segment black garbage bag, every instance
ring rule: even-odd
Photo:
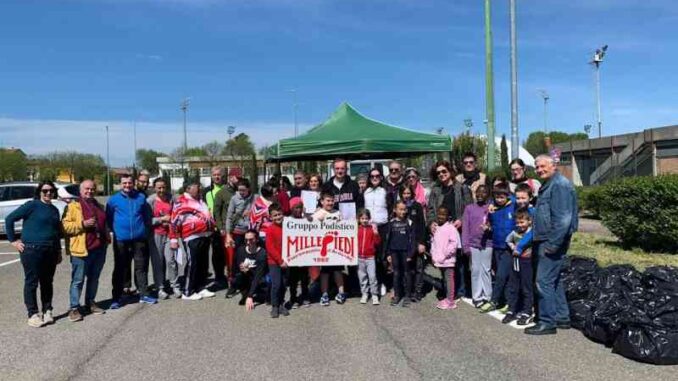
[[[609,346],[613,344],[622,328],[630,322],[645,321],[647,317],[641,306],[633,302],[642,295],[644,291],[641,274],[631,267],[621,266],[612,266],[600,270],[595,282],[591,287],[588,301],[591,307],[590,312],[585,318],[583,330],[584,334],[591,339]]]
[[[626,327],[620,332],[615,341],[613,347],[612,352],[637,361],[659,365],[678,365],[678,330],[658,327],[651,325],[631,325]]]
[[[600,270],[595,260],[586,258],[576,257],[572,257],[565,265],[561,275],[565,288],[567,300],[570,301],[584,299],[588,297],[591,286],[595,283],[597,275]]]
[[[644,302],[644,308],[650,318],[654,320],[654,324],[661,327],[670,328],[678,328],[678,269],[667,267],[653,267],[647,269],[644,274],[643,281],[645,287]]]
[[[583,299],[575,300],[568,303],[569,307],[570,315],[571,326],[576,329],[583,330],[585,325],[586,320],[589,316],[591,312],[592,306],[590,301]]]

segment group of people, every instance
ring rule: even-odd
[[[360,296],[360,303],[377,305],[390,292],[392,306],[404,306],[421,301],[428,289],[437,288],[440,300],[435,307],[444,310],[454,309],[458,297],[469,297],[481,313],[499,309],[506,313],[505,324],[514,320],[524,326],[536,318],[537,324],[524,331],[531,334],[548,334],[569,326],[569,314],[559,271],[577,223],[576,197],[571,183],[558,172],[552,159],[546,155],[535,158],[536,173],[543,183],[525,176],[525,164],[518,158],[511,162],[511,180],[501,177],[489,179],[477,169],[477,158],[471,153],[464,155],[459,175],[448,161],[438,161],[432,169],[431,178],[436,179],[429,192],[424,188],[417,168],[404,168],[398,161],[389,162],[387,175],[378,166],[352,180],[348,174],[348,163],[343,159],[333,160],[333,175],[325,183],[320,175],[296,171],[292,184],[286,176],[274,176],[256,192],[238,169],[231,169],[227,176],[219,166],[212,169],[212,185],[204,190],[198,180],[185,185],[184,193],[174,198],[162,177],[153,181],[153,194],[147,195],[148,175],[121,178],[121,191],[110,197],[105,207],[94,200],[94,181],[82,181],[80,199],[70,202],[62,218],[51,203],[56,188],[51,182],[40,183],[36,197],[7,217],[8,238],[20,252],[25,274],[24,298],[29,316],[28,324],[36,327],[52,323],[52,277],[61,257],[60,239],[64,237],[72,268],[69,320],[79,321],[85,313],[99,314],[105,311],[95,303],[99,275],[104,265],[107,245],[114,244],[113,287],[111,309],[121,308],[136,291],[140,303],[154,304],[171,296],[193,301],[216,296],[214,291],[226,288],[227,300],[240,294],[239,304],[249,311],[262,302],[271,305],[271,317],[288,316],[290,310],[317,303],[328,307],[332,300],[341,306],[350,295]],[[282,255],[283,218],[331,221],[354,217],[358,222],[358,266],[288,267]],[[15,239],[14,222],[23,220],[22,240]],[[38,310],[36,293],[40,283],[42,314]],[[153,275],[153,287],[148,286],[149,258]],[[86,282],[85,305],[80,307],[80,295]],[[430,266],[440,269],[440,278],[431,275]],[[209,283],[210,251],[214,280]],[[133,267],[136,290],[131,289]]]

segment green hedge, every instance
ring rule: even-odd
[[[611,232],[617,236],[625,247],[639,247],[647,251],[665,252],[675,254],[678,250],[678,175],[669,175],[656,177],[642,177],[628,178],[596,187],[585,196],[585,205],[590,205],[598,211],[603,223]]]
[[[603,186],[589,186],[587,187],[576,187],[577,194],[578,198],[579,207],[580,211],[585,211],[596,217],[600,217],[601,213],[600,207],[601,205],[601,201]]]

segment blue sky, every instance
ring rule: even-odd
[[[370,117],[400,126],[427,131],[442,127],[452,134],[460,132],[465,118],[473,118],[475,132],[482,132],[485,108],[483,2],[479,0],[125,0],[51,1],[14,0],[0,3],[0,145],[18,147],[35,154],[61,149],[76,149],[96,153],[105,153],[104,125],[111,125],[112,159],[116,165],[132,162],[132,120],[138,120],[138,146],[168,151],[181,144],[181,116],[178,105],[184,95],[193,98],[189,114],[189,145],[197,145],[215,139],[226,140],[226,126],[233,125],[252,136],[257,145],[268,144],[293,133],[292,88],[297,89],[301,130],[323,121],[343,100]],[[546,89],[550,95],[549,128],[582,132],[583,125],[594,121],[593,73],[588,63],[595,48],[607,43],[610,47],[601,71],[604,135],[678,123],[676,60],[678,56],[678,4],[669,0],[518,0],[519,108],[521,140],[543,125],[543,105],[537,89]],[[493,1],[493,23],[497,125],[499,133],[509,133],[508,0]]]

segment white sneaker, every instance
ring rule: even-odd
[[[387,290],[386,286],[382,284],[380,290],[381,296],[385,296],[387,292]]]
[[[54,322],[53,314],[52,310],[47,310],[44,314],[42,319],[44,324],[44,325],[53,324]]]
[[[366,294],[362,294],[360,301],[361,304],[366,304],[368,300],[368,295]]]
[[[185,295],[182,296],[182,300],[188,300],[195,301],[203,299],[201,295],[197,293],[193,293],[193,294],[189,296]]]
[[[372,298],[372,304],[374,305],[378,305],[380,304],[379,297],[377,295],[373,295]]]
[[[34,314],[28,319],[27,324],[32,327],[37,328],[42,327],[44,324],[43,320],[38,313]]]
[[[158,293],[158,299],[162,299],[164,300],[169,299],[169,294],[163,290],[160,290]]]
[[[199,292],[199,295],[204,298],[210,298],[215,296],[216,295],[215,293],[210,291],[207,289],[203,289],[203,290]]]

